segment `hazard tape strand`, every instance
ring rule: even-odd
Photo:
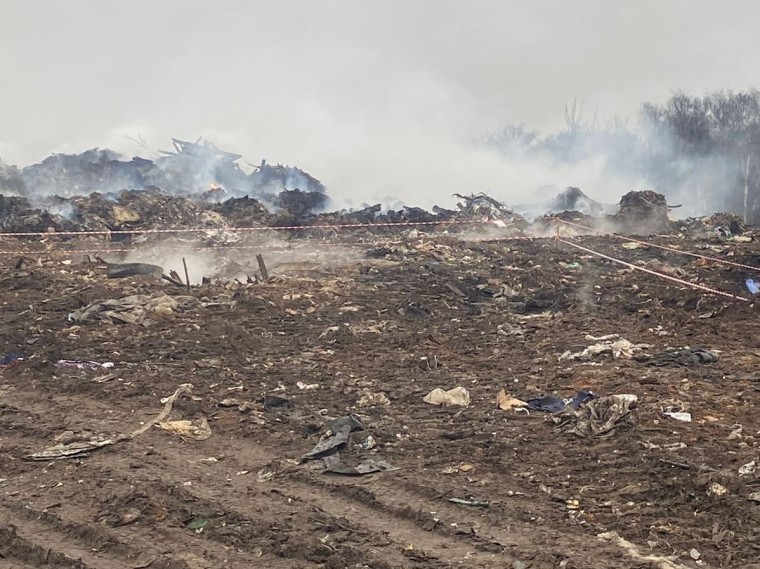
[[[402,227],[448,225],[475,225],[489,223],[483,220],[450,220],[448,221],[390,222],[376,223],[332,224],[279,226],[231,227],[211,227],[152,229],[89,230],[73,231],[31,232],[0,232],[0,237],[68,236],[121,235],[150,234],[169,234],[219,232],[285,231],[300,230],[323,229],[336,230],[362,228]]]
[[[59,254],[63,255],[94,254],[102,255],[112,253],[128,253],[132,252],[149,253],[154,246],[161,246],[158,244],[147,244],[141,247],[97,249],[60,249],[38,250],[0,250],[0,255],[37,256]],[[236,250],[264,249],[273,253],[288,253],[303,252],[298,248],[280,249],[264,244],[256,244],[252,245],[221,245],[203,246],[173,247],[178,251],[193,251],[214,253],[219,251]],[[363,247],[370,248],[375,246],[371,244],[352,242],[354,243],[315,243],[313,248],[317,249],[327,245],[332,247],[359,248]]]
[[[694,283],[627,262],[604,254],[572,242],[559,238],[557,241],[599,257],[622,265],[634,270],[640,271],[655,276],[692,288],[704,291],[705,292],[745,302],[752,302],[750,299],[700,284]]]
[[[760,272],[760,267],[739,263],[715,257],[682,250],[667,246],[653,243],[600,230],[572,222],[557,218],[553,218],[557,221],[564,224],[595,232],[599,234],[616,238],[622,240],[649,246],[660,249],[693,257],[728,265]]]

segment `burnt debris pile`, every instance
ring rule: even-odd
[[[244,162],[241,155],[222,150],[210,141],[199,139],[193,142],[173,138],[171,150],[159,152],[154,160],[141,157],[125,159],[112,150],[95,148],[78,154],[55,154],[38,163],[21,169],[0,162],[0,231],[7,233],[34,233],[95,231],[130,232],[158,229],[202,228],[319,226],[324,229],[337,225],[378,225],[372,231],[382,231],[383,224],[434,224],[440,222],[485,221],[522,231],[530,224],[502,203],[484,193],[457,197],[461,200],[456,210],[435,207],[432,212],[416,207],[388,209],[381,204],[367,204],[357,210],[328,211],[330,201],[325,184],[302,169],[261,160],[257,165]]]
[[[624,231],[633,232],[651,232],[666,231],[672,223],[669,215],[671,208],[680,206],[669,206],[664,195],[648,190],[643,191],[631,191],[624,195],[620,201],[618,210],[614,217],[618,224]]]
[[[559,213],[573,211],[590,216],[597,216],[601,214],[604,208],[601,204],[587,196],[580,188],[574,187],[568,187],[548,203],[548,213]]]
[[[136,189],[161,188],[165,193],[203,198],[208,201],[216,201],[248,195],[274,203],[282,192],[298,190],[305,194],[320,194],[310,200],[319,208],[327,203],[326,187],[318,180],[297,167],[268,164],[264,159],[258,166],[250,166],[250,172],[245,171],[240,163],[242,156],[221,150],[209,140],[198,139],[195,143],[173,138],[173,151],[159,151],[160,156],[154,160],[138,157],[126,160],[112,150],[95,148],[79,154],[55,154],[36,164],[20,169],[0,163],[0,192],[35,199],[45,196],[73,197],[94,193],[114,193],[124,189]]]
[[[22,168],[0,162],[0,231],[7,233],[34,233],[92,231],[139,232],[152,229],[281,227],[317,227],[329,233],[334,226],[375,225],[367,231],[384,232],[383,226],[405,224],[457,230],[471,223],[482,223],[499,229],[503,236],[544,235],[562,221],[579,233],[588,228],[632,234],[681,233],[696,237],[734,238],[747,230],[743,219],[735,215],[721,214],[678,221],[671,217],[673,209],[681,206],[668,204],[664,195],[651,190],[629,192],[622,197],[614,214],[605,213],[606,207],[588,196],[578,187],[569,186],[542,207],[546,214],[531,222],[510,207],[486,193],[453,194],[457,201],[454,210],[436,206],[429,211],[414,206],[388,209],[381,204],[366,204],[359,210],[329,211],[331,203],[325,186],[318,179],[299,168],[260,161],[257,166],[244,162],[241,155],[222,150],[206,139],[189,142],[173,138],[173,150],[161,151],[155,160],[139,157],[125,159],[111,150],[95,148],[78,154],[55,154],[36,164]]]

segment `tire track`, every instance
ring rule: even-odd
[[[87,480],[80,492],[135,487],[163,497],[167,503],[190,516],[197,507],[209,512],[223,512],[228,517],[222,522],[233,528],[227,532],[206,532],[205,537],[218,548],[233,547],[243,550],[243,558],[264,556],[271,561],[287,559],[308,564],[324,562],[326,553],[345,554],[349,558],[372,557],[374,567],[449,567],[462,561],[473,567],[502,566],[529,554],[536,535],[572,554],[579,536],[552,531],[550,535],[537,527],[524,527],[515,519],[505,519],[505,526],[488,522],[483,515],[448,503],[429,488],[405,482],[402,477],[391,474],[349,479],[314,474],[303,467],[291,467],[280,455],[283,441],[252,440],[249,436],[240,437],[236,431],[215,431],[213,443],[184,443],[181,438],[152,429],[137,439],[99,450],[83,460],[51,463],[26,474],[27,481],[50,486],[62,464],[73,465],[63,481],[66,485],[78,478]],[[63,393],[44,403],[16,390],[11,395],[15,416],[42,416],[47,405],[54,403],[65,416],[81,414],[83,406],[89,414],[82,420],[89,431],[109,433],[122,431],[138,422],[140,415],[79,394]],[[48,422],[46,431],[21,427],[3,441],[21,448],[49,446],[52,441],[38,438],[66,427],[59,422],[57,427]],[[311,535],[299,536],[297,529],[327,527],[349,534],[334,552],[329,543],[316,544]],[[281,466],[271,482],[257,483],[254,478],[259,467],[279,462]],[[294,548],[273,546],[272,532],[287,534]],[[139,546],[146,551],[158,551],[153,536],[145,535]],[[68,496],[65,501],[70,506],[83,507],[81,496]],[[210,449],[224,460],[214,463],[203,462]],[[279,525],[282,519],[289,519],[293,526],[284,529]],[[174,528],[174,537],[186,537],[188,532]],[[90,513],[95,516],[98,504],[90,504]],[[367,550],[367,542],[383,543]],[[26,496],[36,492],[27,483]],[[155,528],[166,529],[166,524],[156,523]],[[130,406],[141,403],[131,397]],[[325,518],[316,523],[313,516]],[[185,540],[192,551],[192,540]]]

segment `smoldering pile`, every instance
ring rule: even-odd
[[[463,196],[457,210],[434,208],[433,213],[413,206],[390,210],[379,204],[369,204],[360,210],[327,212],[330,202],[326,187],[315,177],[296,167],[269,164],[263,159],[247,173],[241,155],[223,151],[208,140],[199,139],[194,142],[172,139],[174,150],[161,152],[155,161],[137,156],[127,161],[111,150],[95,148],[79,154],[55,154],[38,163],[21,169],[0,163],[0,231],[7,233],[33,233],[89,231],[114,231],[114,238],[129,238],[117,232],[157,229],[249,227],[260,226],[295,226],[400,223],[426,223],[481,218],[520,230],[528,223],[503,204],[483,194]]]
[[[406,207],[396,210],[386,210],[380,203],[358,210],[315,213],[322,207],[312,192],[303,192],[299,190],[284,190],[278,194],[275,206],[250,196],[229,199],[218,203],[211,203],[199,197],[168,194],[157,188],[124,191],[105,194],[95,192],[87,196],[75,196],[68,198],[57,196],[42,199],[36,206],[26,198],[0,196],[0,233],[50,233],[92,231],[112,232],[112,239],[127,239],[130,235],[119,232],[135,232],[158,229],[179,229],[188,228],[213,229],[263,227],[321,227],[374,225],[373,231],[383,231],[386,224],[429,224],[472,220],[493,222],[502,228],[510,228],[517,232],[523,232],[529,225],[527,221],[496,201],[486,202],[479,196],[467,197],[457,211],[438,208],[432,213],[420,208]],[[447,229],[457,229],[456,224]]]
[[[79,154],[55,154],[38,163],[21,169],[0,165],[0,191],[30,198],[53,196],[68,197],[86,195],[93,192],[114,193],[124,189],[139,189],[160,188],[168,194],[198,197],[215,202],[232,197],[251,195],[263,200],[274,200],[282,190],[296,190],[323,195],[322,206],[326,204],[326,188],[320,181],[299,168],[280,165],[272,165],[263,160],[256,166],[249,166],[250,172],[243,171],[246,164],[241,164],[242,156],[221,150],[210,141],[202,139],[192,142],[173,139],[174,150],[170,151],[159,151],[159,157],[153,160],[137,156],[127,161],[111,150],[95,148]]]
[[[568,187],[548,203],[548,213],[558,213],[571,211],[578,212],[584,215],[591,216],[598,216],[603,213],[604,208],[600,203],[587,196],[580,188],[574,187]]]
[[[614,214],[603,214],[606,208],[576,187],[568,187],[542,207],[547,214],[531,223],[510,207],[483,192],[467,195],[453,194],[459,201],[455,210],[434,206],[430,212],[414,206],[388,209],[381,204],[369,204],[358,210],[329,211],[330,201],[326,187],[318,179],[296,167],[268,164],[265,159],[247,171],[240,155],[221,150],[210,141],[199,139],[194,143],[173,138],[173,151],[162,151],[154,161],[137,156],[127,161],[111,150],[95,148],[76,155],[56,154],[38,163],[21,169],[0,163],[0,233],[39,233],[93,231],[113,232],[113,239],[131,238],[118,232],[185,228],[212,229],[260,227],[319,227],[375,225],[358,231],[383,232],[383,224],[441,224],[444,230],[455,231],[457,222],[482,222],[499,228],[504,237],[545,233],[558,219],[587,227],[631,233],[687,233],[691,235],[732,237],[746,229],[739,217],[722,215],[677,222],[671,218],[671,208],[664,195],[650,190],[630,192],[622,197]]]

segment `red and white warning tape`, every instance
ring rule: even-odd
[[[146,244],[142,247],[138,246],[130,248],[71,249],[63,249],[59,248],[40,250],[0,250],[0,255],[15,255],[33,257],[57,254],[62,255],[73,255],[94,254],[103,255],[113,253],[148,252],[154,244]],[[299,252],[299,248],[278,248],[269,244],[250,244],[248,245],[225,245],[193,246],[186,247],[174,246],[173,248],[179,251],[194,251],[215,253],[228,250],[263,249],[276,253],[294,253]],[[334,247],[349,247],[354,248],[364,246],[370,248],[375,245],[356,242],[348,243],[332,242],[314,242],[314,248],[321,248],[325,246]],[[303,244],[308,245],[308,241]]]
[[[285,226],[228,227],[206,227],[163,229],[101,230],[67,231],[37,232],[0,232],[0,237],[69,236],[116,235],[151,234],[169,234],[219,232],[246,232],[326,229],[338,231],[343,229],[366,228],[397,227],[426,226],[449,225],[478,225],[490,222],[486,220],[450,220],[448,221],[395,222],[372,223],[332,224]]]
[[[657,244],[624,236],[617,234],[603,231],[576,223],[563,220],[558,218],[554,218],[557,222],[582,229],[591,231],[599,234],[616,238],[624,241],[637,243],[676,253],[736,267],[760,272],[760,267],[735,262],[720,258],[682,250],[672,247]]]
[[[751,302],[751,299],[740,296],[703,285],[695,283],[630,263],[593,250],[575,243],[559,238],[555,240],[588,253],[622,265],[634,270],[640,271],[661,278],[698,290],[744,302]]]

